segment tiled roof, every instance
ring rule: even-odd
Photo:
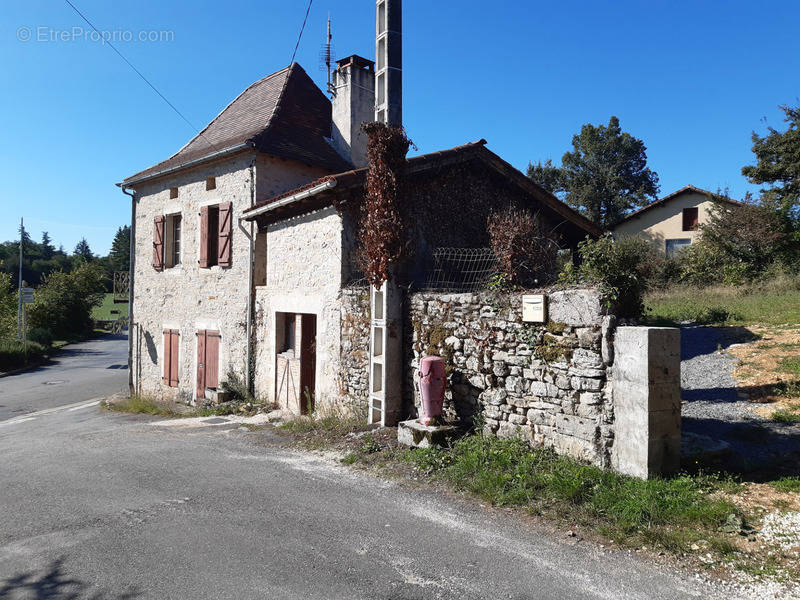
[[[618,225],[638,216],[651,209],[665,204],[674,198],[686,193],[697,193],[711,197],[718,201],[725,202],[739,207],[741,203],[725,196],[707,191],[692,185],[686,186],[635,211],[626,216]]]
[[[344,170],[351,166],[326,140],[331,134],[331,103],[300,65],[294,64],[252,84],[234,100],[194,138],[170,158],[125,179],[122,184],[127,185],[148,179],[228,150],[246,145],[258,151],[293,160],[338,171]]]
[[[600,235],[601,231],[595,224],[565,204],[536,184],[529,178],[497,155],[486,148],[486,139],[444,150],[412,157],[407,160],[407,174],[411,175],[431,168],[465,161],[477,158],[493,168],[505,177],[521,187],[545,206],[590,235]],[[335,182],[337,186],[321,194],[329,199],[334,195],[346,190],[363,186],[366,179],[366,168],[360,168],[322,177],[314,181],[279,195],[258,202],[243,214],[246,219],[252,220],[269,205],[313,189],[328,181]],[[281,206],[280,210],[274,210],[275,219],[290,214],[301,207]],[[310,199],[303,199],[302,204],[305,208],[329,201],[321,198],[316,202]]]

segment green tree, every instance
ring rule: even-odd
[[[610,228],[619,222],[630,209],[642,206],[655,199],[659,191],[658,175],[647,167],[646,147],[642,141],[621,130],[618,117],[612,116],[607,126],[587,124],[572,138],[573,151],[565,153],[562,159],[561,180],[564,189],[566,202],[580,211],[600,226]]]
[[[762,190],[762,204],[773,207],[796,220],[800,219],[800,107],[781,106],[788,128],[784,133],[768,126],[768,135],[761,137],[756,132],[752,133],[752,150],[756,159],[756,164],[743,167],[742,172],[752,183],[769,185]]]
[[[109,256],[112,269],[116,271],[127,271],[129,268],[131,231],[129,225],[118,228],[114,238]]]
[[[42,238],[40,246],[41,255],[44,260],[50,260],[53,256],[55,254],[55,250],[48,232],[44,231],[42,234]]]
[[[103,301],[105,274],[99,265],[87,262],[77,266],[71,273],[57,271],[45,277],[44,281],[36,291],[35,299],[28,312],[29,327],[48,329],[55,339],[72,339],[91,333],[93,325],[91,317],[91,309]]]
[[[78,243],[74,249],[73,256],[77,257],[86,261],[90,261],[95,257],[91,250],[88,243],[84,237]]]
[[[526,173],[529,178],[546,190],[554,194],[558,194],[564,191],[563,184],[563,176],[562,169],[554,165],[551,159],[547,159],[544,163],[540,161],[535,164],[529,162]]]

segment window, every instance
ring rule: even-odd
[[[206,191],[216,190],[216,182],[215,177],[211,176],[206,178]]]
[[[219,206],[210,206],[208,216],[208,266],[218,265],[218,246],[219,238],[218,234],[219,226]]]
[[[202,269],[216,265],[223,267],[231,267],[232,209],[232,202],[217,205],[201,207],[200,218],[200,228],[201,232],[200,241],[200,253],[199,264]]]
[[[177,387],[179,382],[179,369],[178,365],[179,349],[179,330],[165,329],[163,331],[163,372],[162,381],[171,387]]]
[[[285,315],[284,326],[285,326],[284,333],[284,351],[295,351],[296,337],[296,323],[295,314],[289,313]]]
[[[166,234],[164,244],[164,267],[171,268],[181,264],[182,246],[182,221],[181,214],[167,215],[165,219],[166,227]]]
[[[691,245],[691,239],[667,239],[666,242],[666,249],[665,247],[667,257],[673,257],[679,252],[683,249]]]
[[[174,199],[178,198],[178,187],[171,187],[170,190],[170,199]]]
[[[265,286],[267,275],[267,231],[261,231],[256,234],[255,246],[254,269],[254,285],[259,286]]]
[[[683,231],[694,231],[698,229],[698,207],[692,207],[683,209]]]

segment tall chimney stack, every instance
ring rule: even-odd
[[[364,123],[372,120],[375,106],[374,78],[374,62],[353,54],[352,56],[336,61],[336,68],[332,74],[332,140],[334,148],[357,168],[366,167],[367,137],[361,128]]]
[[[389,125],[402,126],[402,0],[376,0],[376,55],[375,90],[376,94],[375,115],[375,120]]]

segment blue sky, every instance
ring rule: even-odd
[[[753,188],[739,173],[751,159],[750,131],[765,131],[765,123],[782,128],[779,104],[800,104],[800,39],[795,28],[800,19],[800,3],[760,1],[557,1],[438,2],[407,0],[404,4],[404,120],[419,152],[429,152],[486,137],[491,149],[522,170],[530,160],[561,157],[584,122],[604,123],[617,114],[624,129],[645,141],[650,167],[660,175],[662,196],[688,184],[710,189],[729,187],[734,198]],[[89,29],[62,0],[10,0],[0,18],[0,69],[3,79],[0,112],[0,240],[15,239],[20,215],[36,240],[43,229],[70,251],[83,235],[96,253],[107,253],[116,227],[129,222],[130,204],[113,183],[172,154],[195,133],[106,46],[71,28]],[[305,0],[243,0],[187,2],[72,0],[100,29],[118,37],[117,46],[197,128],[201,128],[252,81],[288,65],[306,6]],[[318,61],[328,13],[332,15],[336,56],[356,53],[374,58],[374,1],[315,0],[296,60],[322,85],[325,77]],[[167,32],[163,41],[135,41],[139,33]]]

